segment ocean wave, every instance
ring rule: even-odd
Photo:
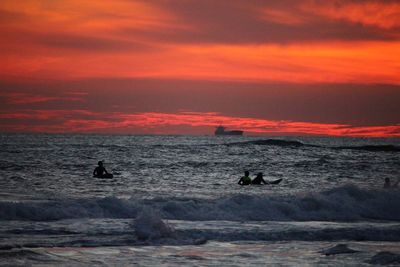
[[[306,145],[301,142],[297,141],[284,140],[278,139],[267,139],[265,140],[256,140],[241,142],[236,142],[225,144],[228,145],[253,145],[263,145],[267,146],[270,145],[274,146],[291,147],[298,147]],[[314,145],[309,145],[312,146]]]
[[[86,218],[132,218],[136,217],[139,207],[135,203],[113,197],[107,197],[105,198],[71,199],[63,199],[50,201],[18,202],[0,202],[0,220],[21,220],[44,221],[51,221],[63,219]]]
[[[349,224],[327,225],[311,226],[307,224],[290,224],[285,225],[281,222],[276,224],[268,223],[250,223],[236,222],[233,228],[233,222],[221,221],[207,221],[206,224],[213,227],[205,227],[201,224],[189,224],[184,227],[180,226],[181,221],[168,221],[162,220],[158,213],[150,210],[141,214],[129,223],[129,227],[119,224],[114,226],[114,231],[103,232],[100,221],[99,225],[91,224],[89,229],[81,229],[75,233],[65,234],[62,228],[58,227],[59,233],[54,229],[44,229],[40,234],[28,231],[24,232],[25,239],[16,239],[8,235],[9,242],[0,244],[0,251],[24,247],[84,247],[147,245],[200,245],[212,241],[228,242],[241,241],[340,241],[346,240],[363,241],[389,241],[393,242],[400,241],[400,229],[398,225],[393,223]]]
[[[213,199],[180,198],[128,199],[120,199],[115,197],[80,199],[64,199],[42,202],[0,202],[0,220],[19,220],[48,221],[73,218],[136,218],[138,214],[144,210],[150,209],[157,210],[164,219],[197,221],[214,220],[247,221],[348,221],[371,220],[385,220],[400,221],[400,195],[398,190],[369,190],[350,185],[346,185],[337,188],[317,193],[291,195],[287,196],[266,196],[236,195]]]
[[[151,240],[171,237],[173,234],[173,228],[164,222],[161,217],[158,213],[151,210],[146,210],[139,214],[139,216],[135,220],[133,226],[136,236],[140,240]]]
[[[244,240],[247,241],[291,241],[295,240],[308,241],[332,241],[345,240],[368,241],[400,241],[400,230],[398,226],[392,226],[394,227],[381,228],[369,227],[353,228],[353,227],[337,229],[328,228],[322,229],[305,229],[274,231],[268,231],[268,228],[264,229],[254,229],[248,230],[242,229],[234,231],[208,230],[197,230],[175,231],[175,237],[178,237],[183,240],[198,240],[202,238],[207,240],[230,241]]]
[[[335,149],[354,150],[359,150],[373,152],[400,152],[400,148],[399,146],[391,145],[366,145],[362,146],[345,146],[331,147]]]
[[[233,145],[240,146],[253,145],[272,146],[276,146],[293,148],[308,147],[320,148],[324,149],[347,150],[355,150],[373,152],[400,152],[400,147],[395,145],[371,145],[349,146],[323,146],[311,144],[306,144],[299,141],[288,140],[274,139],[268,139],[264,140],[262,139],[260,140],[254,140],[250,141],[240,142],[227,143],[226,145],[231,146],[235,146]]]

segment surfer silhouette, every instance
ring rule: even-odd
[[[257,174],[256,178],[253,179],[255,180],[252,180],[251,184],[255,184],[260,185],[261,183],[266,184],[268,183],[263,179],[263,173],[261,172]]]
[[[390,178],[385,178],[384,186],[382,187],[387,188],[397,188],[399,183],[400,183],[400,179],[396,182],[392,184],[390,180]]]
[[[93,173],[93,177],[101,177],[106,174],[108,175],[109,174],[103,165],[103,162],[102,161],[98,161],[98,166],[94,169]]]
[[[247,185],[251,184],[251,178],[249,176],[249,171],[245,171],[245,175],[243,177],[242,176],[238,182],[239,185]]]

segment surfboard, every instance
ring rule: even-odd
[[[267,181],[267,184],[278,184],[282,181],[282,177],[281,179],[279,179],[272,181]]]
[[[109,173],[101,175],[97,176],[93,176],[96,178],[113,178],[113,174]]]

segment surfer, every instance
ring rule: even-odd
[[[397,188],[399,183],[400,183],[400,179],[396,182],[392,184],[391,183],[390,178],[385,178],[384,186],[382,187],[387,188]]]
[[[242,176],[238,182],[239,185],[250,185],[251,183],[251,178],[249,176],[249,171],[245,171],[245,175],[243,177]]]
[[[109,175],[109,174],[103,165],[103,162],[102,161],[98,161],[98,166],[94,169],[93,173],[93,177],[102,177],[104,174]]]
[[[251,184],[255,184],[260,185],[261,183],[266,184],[268,183],[263,179],[263,173],[261,172],[257,174],[256,178],[253,179],[255,180],[252,180]]]

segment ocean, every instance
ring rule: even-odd
[[[385,177],[394,182],[400,179],[400,139],[390,138],[291,137],[207,136],[174,136],[15,134],[0,134],[0,266],[267,266],[373,266],[381,264],[400,265],[400,188],[383,188]],[[240,186],[237,182],[247,169],[253,179],[258,172],[263,172],[265,181],[282,180],[281,184]],[[115,175],[110,179],[93,178],[92,173],[99,160],[103,161],[106,169]]]

